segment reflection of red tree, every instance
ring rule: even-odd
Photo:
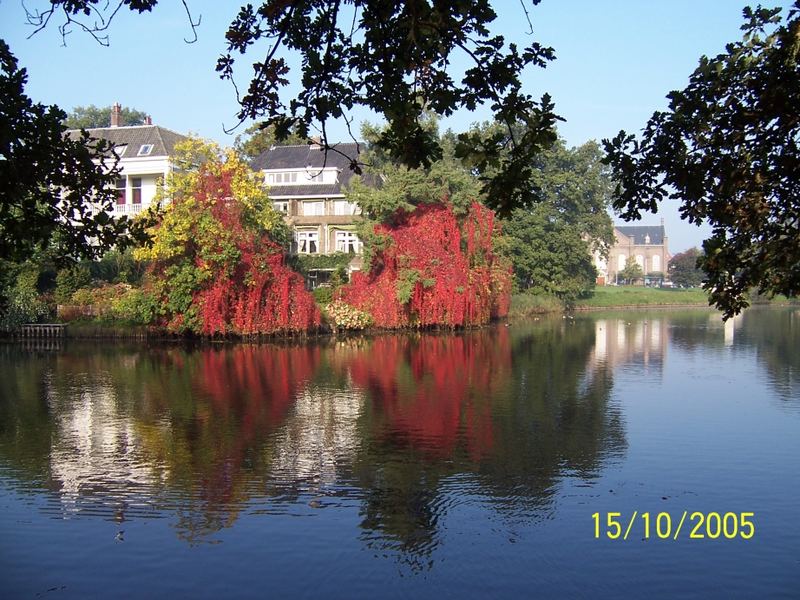
[[[216,416],[236,418],[239,422],[239,438],[247,442],[255,434],[271,431],[282,423],[298,392],[312,376],[320,359],[320,347],[315,345],[281,348],[262,346],[239,346],[225,351],[203,350],[202,365],[195,377],[194,385],[210,399]]]
[[[487,323],[491,318],[506,316],[510,301],[510,273],[508,268],[493,252],[493,237],[497,230],[493,212],[475,202],[460,227],[450,205],[424,205],[407,214],[400,214],[393,226],[379,225],[374,229],[377,234],[391,238],[391,243],[376,253],[370,273],[354,273],[352,282],[340,292],[343,301],[371,314],[378,326],[391,328],[418,325],[466,326]],[[402,304],[397,297],[398,286],[410,286],[410,298]]]
[[[510,371],[510,348],[507,330],[503,329],[479,332],[465,337],[446,337],[426,336],[417,340],[399,337],[384,337],[375,339],[369,350],[358,355],[348,365],[355,384],[367,390],[381,415],[372,421],[377,431],[395,436],[432,455],[441,456],[451,453],[461,438],[465,441],[472,458],[477,459],[492,447],[493,442],[490,402],[499,385],[509,379],[503,375]]]
[[[197,466],[206,473],[200,496],[211,505],[222,504],[237,500],[236,486],[249,452],[259,446],[259,441],[283,423],[298,394],[315,372],[320,360],[320,347],[313,344],[295,347],[238,346],[226,351],[203,350],[198,368],[194,374],[192,386],[199,400],[208,399],[210,412],[202,424],[203,447],[212,449],[211,462]]]

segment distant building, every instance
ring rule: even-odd
[[[133,215],[146,209],[152,202],[159,187],[173,169],[172,159],[175,144],[187,137],[163,127],[151,124],[149,117],[146,125],[130,126],[119,126],[121,107],[117,102],[112,108],[110,126],[105,128],[95,128],[86,130],[92,137],[107,140],[113,144],[115,153],[119,158],[120,176],[116,183],[117,195],[112,212],[112,216]],[[72,137],[80,137],[80,130],[69,130],[66,134]]]
[[[251,162],[252,169],[264,174],[264,183],[276,209],[283,213],[294,234],[292,251],[299,254],[332,254],[338,252],[354,255],[349,270],[361,269],[362,243],[355,231],[355,223],[360,210],[356,204],[347,201],[343,189],[354,174],[349,165],[359,157],[359,145],[355,143],[342,143],[325,153],[320,145],[295,145],[273,146]]]
[[[610,248],[607,261],[596,255],[595,259],[595,265],[598,271],[598,284],[617,283],[618,273],[624,269],[629,257],[633,257],[642,269],[646,281],[665,278],[671,256],[668,249],[668,239],[662,222],[659,226],[625,226],[619,225],[614,227],[614,243]]]

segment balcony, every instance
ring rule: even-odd
[[[114,205],[113,213],[115,216],[126,215],[130,215],[137,214],[142,211],[143,207],[142,203],[136,203],[134,204],[118,204]]]

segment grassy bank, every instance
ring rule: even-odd
[[[576,310],[609,307],[691,305],[708,306],[708,297],[706,292],[700,288],[686,289],[652,288],[640,286],[598,286],[591,298],[580,300],[576,303]]]
[[[707,294],[701,289],[672,289],[650,288],[639,286],[605,286],[596,288],[593,297],[576,301],[575,310],[588,310],[596,308],[663,306],[708,306]],[[533,315],[564,312],[565,308],[561,301],[552,295],[513,294],[509,316],[518,318]]]
[[[515,318],[552,313],[561,313],[564,309],[563,303],[559,299],[554,296],[546,295],[537,295],[522,293],[512,295],[509,318]]]

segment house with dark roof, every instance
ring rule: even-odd
[[[93,137],[110,141],[114,146],[114,152],[119,158],[120,177],[117,181],[117,198],[112,212],[113,216],[133,215],[147,208],[152,202],[159,187],[173,169],[172,157],[177,143],[188,138],[183,135],[151,123],[149,117],[146,125],[130,126],[119,126],[121,106],[117,103],[112,107],[110,127],[87,129],[88,133]],[[80,130],[68,130],[67,135],[73,137],[80,137]]]
[[[344,188],[353,176],[351,165],[359,158],[359,143],[342,143],[334,146],[326,153],[320,145],[295,145],[273,146],[251,162],[253,170],[263,173],[265,185],[276,209],[284,214],[294,233],[293,251],[300,254],[332,254],[338,252],[352,254],[355,258],[350,264],[351,271],[360,268],[360,257],[363,246],[355,231],[355,222],[360,212],[358,206],[345,198]]]
[[[662,220],[659,226],[623,225],[614,226],[614,236],[615,240],[609,251],[607,261],[595,255],[595,265],[598,271],[598,284],[614,283],[618,280],[617,274],[624,269],[629,257],[633,257],[642,269],[646,280],[652,279],[661,279],[665,276],[671,256],[668,249],[668,240]]]

